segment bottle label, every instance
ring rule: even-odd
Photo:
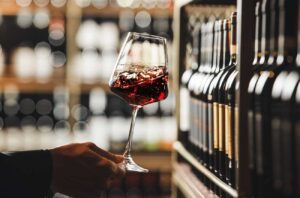
[[[194,144],[195,130],[193,122],[194,122],[193,118],[194,110],[193,112],[194,107],[193,104],[194,106],[193,98],[189,97],[189,100],[187,104],[189,105],[189,111],[188,109],[189,114],[188,117],[192,119],[189,119],[188,121],[190,129],[190,131],[188,135],[189,135],[189,141],[193,144]],[[185,119],[187,118],[182,118]]]
[[[208,103],[207,106],[207,117],[208,121],[207,124],[208,124],[207,128],[208,138],[208,146],[209,154],[213,154],[213,145],[214,147],[213,143],[214,139],[212,138],[214,138],[213,133],[213,105],[212,103]]]
[[[196,103],[197,105],[195,109],[196,109],[196,114],[194,120],[195,118],[197,133],[197,139],[198,145],[200,149],[203,147],[202,140],[202,132],[203,132],[202,128],[201,117],[202,117],[200,113],[201,113],[201,110],[203,102],[199,100],[196,100]]]
[[[230,160],[231,158],[232,160],[232,148],[233,144],[232,139],[232,128],[233,130],[232,123],[232,111],[231,107],[226,105],[225,110],[225,147],[225,152]]]
[[[300,121],[298,120],[296,124],[295,133],[296,131],[295,136],[295,153],[299,153],[296,155],[295,154],[296,162],[296,166],[294,167],[300,167],[300,154],[299,156],[300,150]],[[297,177],[296,175],[297,179],[296,178],[297,183],[296,186],[299,186],[300,184],[300,171],[296,171]],[[299,193],[300,189],[298,187],[297,190],[298,193],[297,194],[300,194],[300,193]]]
[[[248,139],[249,145],[249,166],[252,170],[254,167],[254,125],[255,123],[253,119],[254,119],[253,115],[253,111],[251,110],[249,110],[248,113],[248,135],[249,141]]]
[[[218,118],[219,120],[218,113],[218,105],[217,103],[213,103],[213,129],[214,145],[214,149],[219,149],[219,141],[218,126],[219,125]]]
[[[202,137],[203,151],[206,152],[207,152],[208,148],[206,147],[208,146],[207,141],[207,114],[206,115],[207,109],[207,104],[206,102],[202,102],[202,114],[201,119],[202,123],[201,127],[202,125]]]
[[[261,131],[262,125],[262,117],[261,113],[256,112],[255,114],[255,118],[256,126],[255,124],[256,132],[256,161],[257,173],[262,174],[263,172],[263,159],[262,151],[263,153],[262,146],[263,143],[262,138],[262,129]]]
[[[180,130],[183,131],[188,131],[190,128],[190,106],[189,108],[190,101],[190,97],[188,89],[184,87],[181,87],[180,90]]]
[[[272,137],[271,135],[272,141],[272,147],[273,173],[273,185],[276,190],[282,186],[281,166],[281,151],[280,132],[280,119],[277,117],[273,117],[271,123],[271,128],[272,126],[271,132],[272,130]]]
[[[292,186],[293,188],[292,182],[293,174],[292,155],[292,136],[293,138],[292,131],[292,125],[290,120],[286,118],[282,120],[282,127],[281,125],[282,133],[281,137],[282,145],[282,149],[281,147],[282,155],[282,166],[283,164],[282,170],[284,170],[283,179],[283,190],[287,193],[289,194],[292,193]]]
[[[234,124],[235,130],[234,137],[234,141],[235,147],[234,145],[235,150],[236,168],[240,167],[239,166],[239,162],[238,164],[239,160],[239,111],[238,107],[235,107],[234,114],[235,115],[234,118]]]
[[[219,151],[225,151],[225,105],[221,104],[218,104],[218,111],[219,113],[218,112],[219,121],[218,119],[219,123]]]

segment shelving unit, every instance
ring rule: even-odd
[[[5,66],[5,74],[0,79],[0,92],[7,86],[15,86],[20,93],[33,94],[37,94],[52,93],[57,86],[61,86],[67,89],[69,96],[69,109],[76,104],[78,104],[80,99],[80,94],[88,94],[93,88],[101,88],[105,93],[109,94],[111,93],[107,83],[100,79],[91,83],[86,83],[74,76],[74,65],[71,60],[77,55],[80,50],[76,43],[76,33],[84,17],[112,17],[117,19],[122,11],[127,11],[129,10],[136,14],[137,12],[146,11],[153,17],[172,17],[173,11],[171,8],[167,9],[153,8],[152,9],[138,8],[134,9],[108,6],[100,9],[91,6],[84,8],[77,5],[76,1],[70,0],[63,6],[58,8],[51,5],[50,3],[44,7],[38,7],[32,2],[30,6],[22,7],[16,4],[16,2],[11,0],[0,1],[0,14],[3,16],[16,16],[22,9],[30,12],[33,14],[40,9],[44,10],[48,10],[50,15],[56,15],[63,16],[64,21],[66,45],[66,54],[67,62],[61,69],[54,69],[60,71],[55,71],[51,78],[44,82],[40,82],[34,78],[26,79],[19,78],[15,75],[13,70],[14,66],[12,62]],[[151,170],[156,170],[169,173],[171,172],[171,168],[170,164],[171,158],[171,152],[165,150],[147,151],[149,150],[134,151],[133,154],[137,163]],[[30,147],[15,145],[8,147],[19,150],[47,148],[57,146],[56,141],[57,141],[53,131],[52,130],[50,135],[46,137],[49,144],[43,146],[39,143]],[[6,137],[7,132],[2,132],[0,126],[0,150],[2,151],[6,150],[2,141],[4,136]],[[24,137],[21,135],[17,135],[22,131],[18,129],[11,132],[13,138],[17,139]],[[73,131],[68,138],[68,142],[63,142],[66,143],[74,142]],[[71,115],[68,121],[71,125],[76,122]],[[34,130],[31,135],[35,135],[39,133],[36,128],[31,130]],[[33,137],[33,139],[39,138],[38,135]]]
[[[208,191],[204,185],[199,182],[197,182],[197,179],[190,170],[189,167],[184,164],[175,164],[173,170],[174,172],[172,176],[173,184],[174,184],[179,188],[182,194],[186,197],[197,198],[214,197]],[[176,192],[174,189],[173,193],[177,194],[173,195],[177,197],[180,192]]]
[[[188,162],[199,171],[208,178],[216,185],[218,186],[229,194],[233,197],[238,197],[238,195],[237,191],[230,186],[225,183],[217,177],[209,170],[200,163],[190,154],[180,142],[175,142],[173,146],[173,148],[176,156],[177,155],[178,155]],[[175,167],[177,164],[177,162],[175,162]]]
[[[175,3],[174,12],[175,27],[174,32],[174,57],[175,69],[174,82],[176,97],[177,127],[179,132],[180,114],[180,97],[179,95],[180,79],[184,70],[185,61],[183,56],[186,42],[184,38],[188,33],[185,27],[188,21],[188,16],[192,14],[196,14],[200,16],[210,15],[219,11],[226,6],[233,6],[237,12],[237,41],[238,45],[237,54],[239,90],[236,94],[236,99],[238,106],[236,110],[238,114],[238,121],[237,125],[238,133],[238,147],[236,151],[237,155],[238,166],[236,170],[237,174],[236,180],[238,185],[235,189],[223,182],[200,163],[185,148],[180,142],[176,142],[173,147],[173,197],[209,197],[213,195],[207,194],[207,189],[196,176],[191,171],[188,173],[189,168],[195,169],[209,180],[209,182],[213,183],[225,192],[232,197],[249,197],[251,186],[249,181],[248,158],[248,150],[247,113],[248,100],[247,95],[248,82],[252,73],[250,66],[253,58],[253,54],[254,22],[254,1],[245,1],[241,0],[233,1],[221,1],[216,0],[212,1],[206,0],[193,1],[189,0],[182,0]],[[183,178],[187,177],[187,174],[194,182]],[[185,164],[190,164],[187,169]],[[200,182],[200,186],[195,183]],[[227,10],[230,12],[233,10]]]

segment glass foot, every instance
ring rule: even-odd
[[[150,171],[147,169],[145,169],[136,164],[131,157],[132,156],[127,156],[123,158],[125,159],[124,160],[123,164],[126,171],[134,172],[138,172],[147,173]]]

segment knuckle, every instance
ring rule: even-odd
[[[89,148],[95,147],[95,144],[92,142],[86,142],[85,145]]]

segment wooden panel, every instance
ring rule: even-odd
[[[239,156],[239,161],[238,174],[239,176],[237,182],[239,189],[238,189],[240,197],[249,197],[249,193],[251,188],[249,180],[249,172],[248,163],[249,165],[248,148],[247,114],[248,108],[248,93],[247,93],[249,81],[252,73],[252,66],[254,43],[255,17],[255,10],[254,1],[238,0],[237,5],[238,18],[237,19],[237,27],[238,31],[237,36],[237,42],[238,48],[237,52],[238,56],[237,56],[239,75],[239,90],[237,94],[238,111],[239,119]]]

